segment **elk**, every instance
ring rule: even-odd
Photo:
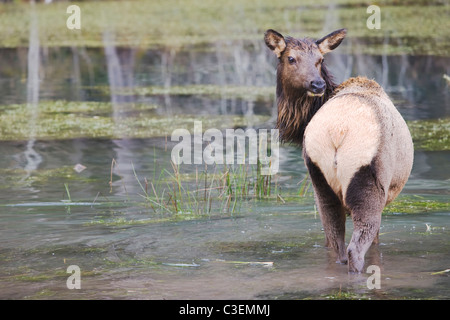
[[[414,152],[412,139],[406,123],[381,86],[374,81],[363,77],[350,78],[339,85],[335,84],[324,63],[324,55],[338,47],[346,35],[346,29],[337,30],[318,40],[285,37],[276,31],[270,29],[265,32],[265,43],[278,59],[276,92],[278,111],[276,127],[281,141],[296,144],[303,148],[303,158],[312,182],[316,204],[325,234],[325,246],[333,248],[338,257],[338,263],[348,264],[348,273],[362,273],[365,255],[372,243],[377,244],[383,208],[390,202],[396,198],[403,188],[411,173]],[[347,248],[345,248],[345,227],[346,215],[350,215],[353,221],[353,233]]]

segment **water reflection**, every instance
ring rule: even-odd
[[[223,41],[207,45],[193,45],[146,49],[142,48],[118,47],[114,46],[114,34],[109,32],[103,34],[104,48],[97,49],[77,47],[59,48],[40,48],[36,25],[30,25],[30,44],[25,61],[23,48],[11,49],[0,49],[0,80],[4,85],[0,87],[0,105],[26,102],[34,112],[28,126],[33,127],[40,100],[52,100],[61,99],[77,101],[97,100],[111,102],[111,116],[116,124],[121,124],[121,113],[127,111],[127,103],[144,103],[158,106],[154,113],[164,115],[182,115],[186,114],[203,115],[244,115],[250,118],[254,114],[276,116],[274,96],[228,96],[224,94],[217,96],[166,93],[157,95],[123,94],[122,88],[158,87],[169,88],[175,86],[203,85],[257,87],[273,87],[275,80],[275,62],[262,41]],[[399,56],[343,55],[338,52],[327,55],[327,62],[338,83],[349,76],[362,75],[375,79],[383,84],[406,120],[446,117],[450,115],[450,92],[441,75],[450,72],[450,58],[429,56]],[[442,181],[448,179],[441,170],[448,162],[448,152],[434,153],[418,151],[412,177],[423,181],[429,177]],[[128,183],[135,180],[131,167],[131,161],[142,153],[135,154],[134,142],[127,140],[115,140],[113,154],[104,159],[109,167],[113,158],[118,164],[114,172]],[[30,136],[28,142],[15,158],[21,167],[31,171],[43,165],[48,158],[46,154],[36,152],[34,136]],[[286,146],[281,155],[281,166],[289,174],[305,174],[294,163],[302,162],[295,148]],[[76,164],[70,158],[77,159],[77,163],[87,162],[90,157],[86,140],[75,140],[74,154],[57,165]],[[348,45],[355,46],[362,45],[350,38]],[[158,151],[165,141],[156,139]],[[136,170],[141,170],[141,164],[135,161]],[[24,76],[23,70],[27,70],[26,81],[22,81]],[[273,121],[264,125],[273,127]],[[151,156],[155,150],[147,150]]]
[[[273,101],[249,101],[245,99],[223,97],[212,101],[203,97],[175,96],[166,94],[162,96],[119,95],[116,90],[121,87],[140,87],[157,86],[164,87],[192,85],[241,86],[274,86],[275,72],[275,61],[261,42],[253,41],[220,42],[210,46],[187,46],[179,48],[157,49],[127,48],[115,48],[113,44],[113,35],[104,34],[105,49],[79,48],[46,48],[40,50],[40,66],[37,60],[29,63],[29,72],[39,67],[39,97],[44,100],[54,99],[116,101],[127,101],[158,104],[162,107],[157,111],[166,114],[194,113],[217,114],[272,113]],[[326,60],[337,81],[340,82],[349,76],[364,75],[382,83],[390,95],[396,100],[396,104],[407,119],[417,119],[445,117],[450,115],[450,94],[442,75],[450,73],[450,58],[429,56],[393,56],[343,55],[337,52],[328,55]],[[23,103],[27,101],[27,96],[22,79],[23,75],[22,71],[26,66],[23,59],[16,59],[22,56],[23,48],[15,49],[0,49],[0,79],[4,85],[0,89],[0,104]],[[95,89],[99,87],[106,87],[111,89],[107,95]],[[31,53],[35,50],[36,45],[30,47]],[[358,45],[351,41],[353,46]]]
[[[32,2],[33,10],[31,10],[31,18],[29,38],[28,65],[27,90],[27,106],[32,110],[30,119],[27,125],[31,128],[35,128],[38,114],[39,93],[40,83],[39,85],[40,55],[40,50],[38,34],[38,29],[37,16],[34,7],[34,2]],[[29,138],[26,148],[23,154],[26,162],[24,168],[29,175],[31,171],[37,169],[42,160],[41,154],[37,153],[34,147],[36,139],[34,132],[32,129],[32,134]]]

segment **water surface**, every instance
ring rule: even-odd
[[[441,272],[450,268],[449,150],[416,150],[412,175],[398,201],[410,200],[413,213],[406,206],[383,216],[379,246],[368,251],[366,263],[381,266],[381,289],[369,290],[366,284],[369,274],[347,275],[346,266],[336,264],[334,255],[323,247],[324,236],[310,190],[302,197],[298,193],[306,172],[300,150],[293,146],[282,146],[280,152],[280,171],[277,176],[278,192],[283,200],[274,195],[264,200],[241,199],[235,212],[222,212],[219,201],[214,202],[209,212],[184,212],[174,215],[154,209],[141,197],[144,178],[155,182],[163,169],[172,170],[169,162],[173,143],[163,134],[137,138],[91,137],[61,140],[57,133],[50,137],[31,136],[27,139],[8,139],[0,142],[0,284],[0,298],[8,299],[303,299],[359,298],[382,299],[447,299],[450,295],[448,272]],[[131,116],[128,107],[132,104],[152,105],[152,110],[137,117],[164,117],[170,133],[171,117],[188,115],[205,116],[216,119],[231,115],[247,119],[258,116],[249,126],[256,128],[273,126],[274,96],[270,91],[244,96],[241,91],[204,93],[204,86],[275,88],[275,61],[261,42],[251,41],[231,46],[220,42],[213,46],[185,46],[177,50],[140,49],[129,47],[103,49],[69,48],[42,48],[38,50],[40,62],[37,103],[28,105],[38,111],[41,101],[98,101],[110,105],[110,110],[99,114],[113,119],[116,124]],[[337,53],[328,57],[328,63],[338,82],[352,75],[365,75],[383,84],[406,120],[428,120],[450,117],[449,90],[441,75],[450,73],[449,57],[344,55]],[[27,88],[28,49],[0,49],[0,105],[10,108],[31,102]],[[69,290],[66,285],[68,265],[78,265],[81,270],[81,290]],[[193,184],[195,171],[203,172],[204,165],[180,167],[187,176],[186,185]],[[176,86],[195,88],[196,92],[181,93],[171,92]],[[78,174],[72,167],[80,163],[87,168]],[[353,225],[347,221],[347,242]],[[166,93],[151,93],[162,88],[168,89]],[[92,117],[81,112],[73,117]]]

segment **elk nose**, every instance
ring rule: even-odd
[[[314,93],[322,93],[325,89],[326,86],[325,81],[324,82],[321,78],[320,80],[317,80],[311,81],[310,88],[311,86],[311,91]]]

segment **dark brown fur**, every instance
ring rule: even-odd
[[[304,132],[307,125],[313,116],[326,101],[330,98],[336,86],[323,61],[323,54],[329,50],[328,45],[335,47],[342,41],[345,30],[343,29],[329,35],[335,37],[335,41],[330,41],[325,37],[317,41],[307,38],[301,39],[297,39],[290,37],[285,38],[277,32],[272,30],[268,30],[265,35],[265,39],[267,46],[279,57],[279,63],[277,69],[277,93],[278,115],[276,127],[279,129],[280,139],[285,142],[291,142],[302,145]],[[322,96],[311,96],[310,92],[315,90],[311,87],[314,81],[325,84],[325,88]],[[289,59],[293,59],[295,63],[290,63]]]
[[[283,87],[281,79],[281,72],[278,72],[277,85],[277,95],[278,115],[276,124],[276,128],[279,129],[280,136],[280,140],[284,142],[292,142],[301,146],[303,141],[303,137],[306,126],[314,115],[319,109],[331,96],[336,86],[327,70],[326,66],[322,64],[321,71],[321,75],[326,84],[325,94],[321,97],[309,97],[306,90],[301,90],[293,88],[289,88]],[[278,69],[283,68],[279,64]]]

